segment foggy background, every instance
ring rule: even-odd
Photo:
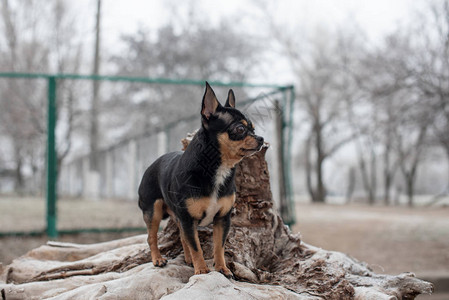
[[[102,1],[99,27],[96,27],[98,2],[93,0],[73,1],[46,1],[19,0],[1,2],[0,43],[0,72],[95,74],[225,81],[263,82],[295,85],[296,91],[291,167],[296,201],[359,202],[386,204],[446,204],[449,185],[449,1],[230,1],[222,2],[200,1]],[[152,131],[199,112],[202,87],[173,87],[132,83],[94,83],[87,81],[61,80],[58,84],[58,107],[57,148],[60,173],[60,189],[64,188],[64,167],[89,154],[107,150],[137,135]],[[4,194],[40,195],[44,193],[46,122],[46,81],[1,78],[0,86],[0,192]],[[266,92],[261,90],[236,89],[237,101]],[[190,132],[199,126],[199,119],[178,125],[179,135]],[[150,148],[155,142],[146,141],[147,162],[153,160],[160,150]],[[271,119],[266,127],[255,130],[271,139]],[[169,147],[172,151],[180,148],[179,138],[172,138]],[[216,89],[219,100],[225,101],[226,89]],[[127,194],[120,193],[114,196],[126,198]],[[82,162],[76,167],[82,173]],[[114,156],[118,161],[124,154]]]

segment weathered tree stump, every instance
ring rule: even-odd
[[[299,236],[291,233],[274,209],[265,154],[268,148],[264,147],[261,151],[241,162],[237,167],[236,177],[237,195],[231,229],[225,246],[227,262],[237,280],[229,280],[219,273],[193,276],[193,268],[184,264],[177,226],[170,220],[159,236],[161,253],[170,259],[166,268],[157,268],[152,265],[145,235],[105,243],[86,245],[50,242],[13,261],[11,265],[5,267],[1,275],[0,287],[3,299],[40,299],[44,298],[67,299],[91,298],[96,299],[158,299],[165,296],[169,299],[207,299],[211,297],[237,297],[241,299],[270,299],[274,298],[291,299],[413,299],[419,294],[433,292],[432,284],[416,278],[410,272],[395,276],[374,274],[366,265],[342,253],[323,250],[303,243]],[[212,265],[212,228],[201,228],[199,234],[207,263]]]

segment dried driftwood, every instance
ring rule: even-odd
[[[94,245],[82,245],[51,242],[32,251],[5,267],[1,276],[0,288],[4,299],[37,299],[53,297],[57,299],[158,299],[165,296],[169,299],[207,299],[220,296],[244,299],[270,299],[274,298],[291,299],[413,299],[419,294],[433,292],[432,284],[416,278],[410,272],[395,276],[374,274],[365,264],[342,253],[323,250],[303,243],[298,235],[292,234],[274,210],[265,156],[266,148],[237,165],[237,199],[230,233],[226,245],[227,262],[237,280],[229,280],[219,273],[193,276],[193,268],[184,264],[177,226],[171,220],[159,235],[161,253],[170,259],[166,268],[157,268],[152,265],[145,235]],[[199,233],[207,263],[212,264],[212,228],[203,228]]]

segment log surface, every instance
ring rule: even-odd
[[[304,243],[298,234],[292,234],[275,210],[269,183],[269,175],[265,157],[268,147],[264,147],[260,152],[243,160],[237,167],[236,178],[237,194],[231,229],[225,247],[225,253],[228,264],[236,279],[230,281],[218,272],[193,276],[193,268],[185,265],[177,227],[171,219],[159,235],[160,252],[170,260],[165,268],[157,268],[153,266],[145,235],[90,245],[50,242],[13,261],[11,265],[4,267],[0,276],[0,287],[3,299],[40,299],[44,298],[63,299],[180,299],[220,298],[259,299],[413,299],[421,293],[432,293],[433,285],[417,278],[412,273],[404,273],[396,276],[375,274],[363,263],[342,253],[323,250]],[[207,263],[212,269],[212,227],[200,228],[199,235]]]

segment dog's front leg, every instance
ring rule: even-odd
[[[214,220],[213,231],[214,253],[214,258],[215,270],[223,274],[228,278],[234,277],[233,276],[232,272],[227,268],[224,255],[224,245],[230,228],[230,224],[231,210],[227,215],[221,218]]]
[[[206,274],[210,272],[209,268],[207,266],[203,256],[203,252],[199,241],[197,227],[197,221],[193,220],[193,218],[188,218],[181,221],[181,226],[182,228],[181,233],[182,237],[187,243],[190,250],[190,254],[194,267],[195,275],[202,274]]]

